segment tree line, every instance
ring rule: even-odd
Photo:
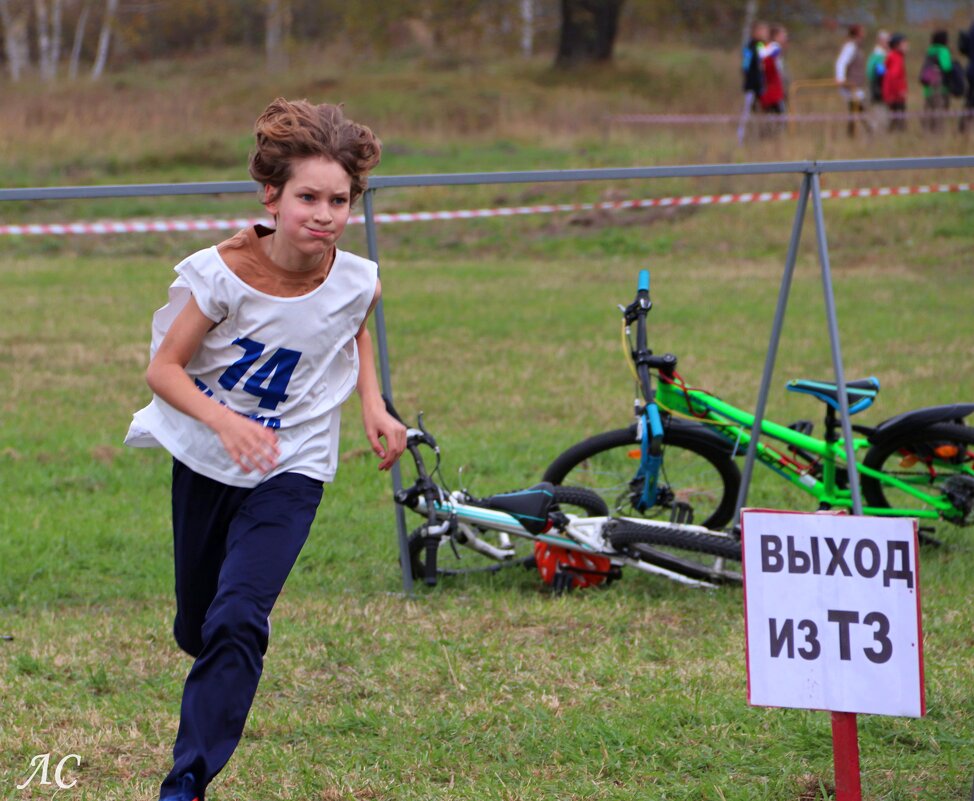
[[[651,44],[675,31],[710,44],[724,42],[734,47],[750,6],[767,6],[766,11],[787,22],[811,21],[850,10],[854,13],[887,13],[901,6],[901,0],[863,0],[857,4],[833,0],[786,0],[759,4],[751,0],[529,0],[325,0],[0,0],[3,60],[10,81],[35,73],[46,81],[87,76],[98,79],[110,64],[120,66],[135,61],[170,57],[226,46],[241,46],[261,51],[267,70],[286,69],[292,45],[310,41],[346,43],[377,55],[404,47],[421,47],[437,53],[510,52],[530,56],[549,53],[557,67],[612,60],[616,40],[622,35]]]

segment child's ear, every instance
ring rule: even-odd
[[[263,185],[263,197],[262,202],[269,214],[276,217],[277,211],[277,203],[281,190],[270,185]]]

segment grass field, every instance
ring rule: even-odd
[[[390,486],[367,453],[354,400],[346,410],[343,464],[277,609],[265,673],[242,746],[207,797],[230,799],[677,799],[798,801],[829,797],[832,769],[827,714],[755,709],[746,706],[741,592],[691,590],[633,573],[607,589],[554,597],[526,570],[448,580],[409,599],[401,597]],[[0,267],[0,381],[7,390],[0,401],[0,604],[0,647],[0,798],[50,798],[50,787],[18,791],[35,754],[81,755],[78,784],[59,798],[152,800],[167,768],[187,661],[171,641],[171,556],[166,455],[120,447],[131,412],[149,400],[143,380],[150,313],[163,302],[173,262],[209,240],[177,236],[5,241]],[[652,345],[679,354],[685,376],[744,406],[756,395],[794,207],[781,204],[660,213],[647,212],[404,226],[379,231],[396,403],[405,415],[423,409],[444,450],[444,469],[481,495],[535,482],[554,455],[585,435],[628,422],[632,390],[618,344],[618,303],[628,300],[637,268],[653,268]],[[883,394],[861,420],[872,423],[907,409],[974,398],[974,357],[969,346],[974,197],[961,195],[828,203],[826,211],[847,375],[881,377]],[[943,801],[968,797],[972,774],[971,640],[967,598],[974,571],[969,531],[950,530],[947,547],[923,553],[922,572],[928,716],[922,720],[864,717],[860,722],[864,789],[868,799]],[[390,137],[385,173],[717,160],[724,151],[714,138],[640,142],[621,133],[600,141],[591,130],[546,141],[511,130],[468,139],[435,129],[425,144],[417,131]],[[148,117],[144,143],[127,128],[81,160],[77,182],[240,178],[249,115],[233,110],[190,136],[222,142],[226,164],[179,162]],[[774,419],[820,418],[816,402],[782,392],[787,377],[828,377],[831,364],[811,233],[802,251],[769,408]],[[675,183],[661,186],[529,187],[379,196],[381,209],[459,207],[481,202],[689,191]],[[7,144],[7,184],[72,181],[65,165],[75,155],[70,118],[60,130],[66,154],[60,161],[35,143]],[[82,217],[254,209],[252,199],[74,204],[69,213]],[[757,505],[809,508],[760,475],[751,500]],[[54,219],[67,209],[24,204],[10,209],[10,219]],[[133,99],[158,66],[118,78],[115,91]],[[575,109],[623,102],[582,86]],[[804,158],[801,141],[771,146],[771,157]],[[865,155],[863,144],[822,144],[833,156]],[[947,138],[913,154],[954,151],[964,145]],[[80,121],[79,140],[96,141],[100,125]],[[405,87],[420,77],[389,71],[388,82]],[[362,252],[362,231],[354,229],[345,246]],[[719,183],[697,182],[691,191],[718,191]]]

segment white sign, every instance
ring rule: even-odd
[[[746,509],[742,513],[742,534],[747,652],[748,703],[756,705],[918,717],[925,714],[916,520],[911,519],[799,513]]]

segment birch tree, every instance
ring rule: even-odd
[[[9,73],[12,81],[17,82],[29,66],[28,24],[29,20],[29,5],[23,0],[0,0],[0,22],[2,22],[4,33],[4,45]]]
[[[535,11],[534,4],[534,0],[520,0],[521,32],[521,53],[525,58],[529,58],[533,55],[534,47]]]
[[[81,53],[86,25],[90,10],[89,2],[85,2],[79,14],[75,27],[74,37],[69,62],[68,74],[70,79],[75,80],[78,74]]]
[[[118,5],[118,0],[105,0],[105,9],[98,41],[97,51],[91,74],[93,80],[99,79],[103,73],[107,62],[114,20]]]
[[[63,0],[50,0],[50,6],[48,0],[34,0],[35,23],[39,72],[43,80],[50,81],[55,80],[60,59],[62,36],[62,22]]]
[[[289,0],[266,0],[265,51],[268,70],[272,72],[284,71],[288,65],[288,56],[286,45],[290,30],[291,9]]]

